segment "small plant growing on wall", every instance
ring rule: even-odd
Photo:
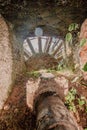
[[[76,108],[74,102],[77,91],[76,93],[76,89],[72,88],[68,93],[66,97],[65,98],[66,102],[65,100],[65,104],[68,108],[70,110],[74,112],[76,112]]]
[[[84,71],[87,71],[87,62],[86,62],[83,68]]]
[[[70,24],[68,28],[68,32],[65,37],[64,48],[65,56],[65,60],[64,58],[67,67],[73,69],[75,69],[75,58],[76,60],[78,56],[74,53],[76,52],[77,53],[76,51],[78,43],[78,35],[79,25],[77,23],[73,23],[71,24]],[[79,63],[79,60],[78,61]]]
[[[65,98],[65,104],[69,110],[75,113],[77,113],[77,111],[84,112],[82,113],[87,113],[87,102],[84,96],[80,96],[75,88],[72,88],[68,93],[66,97]]]

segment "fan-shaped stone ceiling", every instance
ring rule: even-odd
[[[35,0],[30,1],[26,0],[14,0],[16,1],[10,0],[1,0],[0,3],[0,11],[3,16],[11,23],[10,25],[14,31],[18,39],[19,39],[22,43],[24,39],[29,36],[34,36],[34,31],[36,26],[39,26],[43,28],[44,34],[45,36],[49,35],[53,36],[56,35],[60,35],[64,36],[65,32],[66,33],[68,25],[72,23],[73,22],[80,23],[84,22],[83,21],[87,16],[87,9],[86,4],[87,6],[87,2],[86,0],[82,1],[84,0],[77,1],[79,0],[73,0],[72,2],[69,0],[53,0],[55,1],[47,0],[39,0],[35,1]]]

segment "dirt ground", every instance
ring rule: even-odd
[[[0,130],[25,130],[23,129],[28,130],[33,130],[33,127],[36,125],[34,124],[35,120],[34,115],[32,115],[32,114],[28,108],[26,104],[26,90],[25,86],[26,82],[28,79],[26,77],[22,76],[15,82],[15,87],[14,85],[13,90],[10,96],[6,102],[3,109],[0,114]]]
[[[29,79],[29,77],[24,75],[20,76],[20,78],[16,80],[15,85],[13,88],[13,90],[5,104],[3,109],[0,114],[0,130],[25,130],[23,129],[28,130],[35,130],[35,115],[31,113],[31,112],[27,106],[26,103],[26,83]],[[86,128],[87,126],[87,113],[83,110],[85,109],[80,110],[79,108],[77,114],[74,114],[75,117],[78,123],[84,128]],[[83,95],[87,100],[87,87],[83,85],[78,84],[79,83],[73,83],[75,84],[71,84],[71,86],[74,85],[74,86],[77,90],[78,91],[78,95]],[[35,78],[32,78],[32,80],[35,80]],[[79,87],[77,86],[79,85]],[[76,105],[77,107],[77,104]]]

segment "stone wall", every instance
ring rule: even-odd
[[[84,66],[87,62],[87,19],[85,19],[85,21],[83,23],[81,27],[80,35],[79,39],[80,37],[80,40],[85,39],[86,41],[83,46],[81,46],[79,55],[80,57],[80,61],[81,69],[83,73],[84,80],[86,80],[87,82],[87,72],[82,70],[84,69],[83,68]]]
[[[81,8],[73,7],[68,7],[62,6],[64,7],[58,6],[60,7],[54,6],[53,7],[41,5],[40,7],[39,5],[35,7],[31,6],[31,8],[29,5],[29,8],[26,13],[25,10],[25,9],[19,11],[17,15],[17,20],[15,15],[14,18],[12,18],[12,23],[14,26],[14,28],[13,28],[16,34],[16,35],[20,37],[20,39],[24,39],[23,40],[30,36],[35,36],[34,33],[35,28],[38,26],[40,26],[43,30],[43,35],[48,36],[60,36],[64,37],[68,30],[68,26],[72,23],[76,23],[81,24],[85,18],[85,9],[82,10]],[[11,18],[8,18],[8,19],[10,22]]]
[[[74,22],[79,23],[81,24],[87,16],[87,1],[85,0],[84,1],[84,3],[82,0],[78,1],[79,0],[74,0],[70,2],[69,0],[53,0],[55,1],[49,0],[36,0],[38,1],[32,0],[21,0],[23,1],[17,0],[13,1],[7,0],[8,1],[1,0],[0,7],[0,12],[6,19],[12,23],[14,31],[18,39],[23,42],[23,40],[30,36],[34,36],[34,31],[37,26],[39,26],[43,29],[44,35],[51,35],[51,36],[55,35],[59,35],[64,36],[67,32],[68,25]],[[63,3],[64,2],[66,3]]]

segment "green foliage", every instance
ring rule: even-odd
[[[59,71],[63,69],[63,67],[60,63],[57,68],[58,72]]]
[[[85,100],[81,99],[78,99],[79,106],[83,106],[85,104]]]
[[[70,110],[74,112],[76,112],[76,108],[73,102],[68,106],[69,110]]]
[[[76,101],[78,105],[76,105],[80,108],[79,109],[85,108],[84,109],[87,114],[87,103],[84,96],[79,97],[81,98],[77,97],[77,93],[76,89],[72,88],[68,93],[66,97],[65,98],[66,102],[65,100],[65,104],[68,108],[70,110],[74,112],[76,112],[76,107],[75,103]]]
[[[67,33],[65,38],[66,42],[70,42],[72,39],[72,34],[71,33]]]
[[[68,109],[73,111],[74,113],[76,110],[76,108],[74,104],[75,97],[77,92],[76,89],[72,88],[68,93],[69,94],[65,97],[66,101],[65,103],[68,107]]]
[[[27,76],[35,78],[38,78],[40,75],[41,74],[37,71],[33,71],[31,72],[27,72]]]
[[[83,68],[84,71],[87,71],[87,61]]]
[[[77,23],[73,23],[69,25],[68,31],[70,31],[70,32],[78,29],[79,27]]]
[[[72,102],[74,99],[75,101],[76,89],[72,88],[68,93],[68,95],[66,97],[66,101],[68,102]]]
[[[80,45],[81,47],[84,46],[84,45],[87,41],[86,37],[85,39],[84,37],[82,40],[81,38]]]
[[[57,71],[49,68],[47,71],[47,73],[51,73]]]
[[[80,109],[84,108],[84,109],[87,114],[87,103],[84,96],[80,96],[82,97],[77,99],[78,101],[79,107]]]
[[[73,88],[69,91],[75,96],[77,92],[75,88]]]
[[[85,110],[87,114],[87,105],[85,109]]]
[[[87,130],[87,128],[83,129],[86,130]]]

